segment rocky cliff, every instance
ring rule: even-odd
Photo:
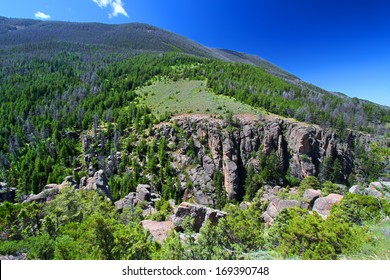
[[[356,142],[366,147],[374,140],[371,136],[351,131],[346,134],[343,139],[334,132],[323,129],[317,126],[300,123],[292,120],[266,116],[259,117],[248,115],[237,115],[230,120],[206,115],[182,115],[173,117],[170,121],[158,125],[153,133],[154,137],[164,137],[168,139],[171,146],[172,166],[180,171],[185,170],[187,177],[183,174],[181,178],[182,188],[186,188],[186,178],[191,180],[194,187],[191,191],[186,189],[185,199],[192,199],[201,204],[208,205],[213,205],[215,201],[215,188],[213,184],[213,174],[217,171],[222,172],[224,177],[224,187],[229,199],[234,199],[241,193],[248,168],[252,167],[257,172],[261,171],[258,158],[261,153],[268,155],[275,153],[278,159],[280,171],[284,174],[288,172],[293,177],[301,179],[307,176],[319,176],[322,164],[326,158],[339,159],[345,181],[354,168],[354,150]],[[190,138],[193,143],[197,157],[193,160],[187,153],[190,148]]]

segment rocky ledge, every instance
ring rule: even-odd
[[[67,187],[71,187],[75,189],[92,190],[99,192],[103,196],[107,197],[108,200],[112,200],[107,178],[103,170],[98,170],[93,176],[88,178],[86,177],[81,178],[80,183],[75,181],[72,176],[67,176],[61,184],[49,184],[45,186],[43,191],[35,195],[31,195],[26,197],[23,201],[23,203],[34,202],[46,202],[52,200],[56,195],[60,193],[63,188]]]
[[[213,177],[216,171],[221,172],[224,178],[224,188],[230,200],[237,198],[245,179],[245,173],[248,167],[252,167],[256,172],[260,171],[258,156],[261,152],[267,156],[274,152],[278,158],[280,171],[284,173],[289,172],[291,176],[300,179],[310,176],[319,176],[321,165],[327,157],[339,159],[345,180],[355,167],[354,162],[355,158],[354,149],[355,144],[358,143],[367,149],[372,141],[380,141],[372,136],[353,131],[348,131],[348,135],[341,140],[337,133],[312,125],[301,123],[291,120],[269,116],[257,117],[250,115],[237,115],[231,120],[224,119],[207,115],[181,115],[172,118],[169,122],[163,123],[155,127],[153,134],[157,139],[163,137],[169,140],[170,145],[179,148],[171,152],[173,160],[172,165],[179,170],[186,170],[186,174],[181,177],[183,190],[189,177],[195,188],[186,191],[186,199],[192,198],[195,202],[205,205],[213,205],[216,198]],[[190,148],[189,138],[191,139],[197,155],[197,165],[192,161],[187,152]],[[177,132],[177,128],[183,132],[184,136]]]

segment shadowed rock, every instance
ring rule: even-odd
[[[108,199],[112,200],[110,189],[108,185],[108,181],[106,176],[103,170],[100,170],[95,173],[93,177],[88,178],[86,181],[86,186],[82,189],[89,190],[93,190],[98,191],[103,195],[107,196]]]
[[[330,194],[326,197],[321,197],[316,200],[313,207],[313,211],[315,211],[319,213],[323,218],[327,218],[330,214],[330,211],[333,205],[337,204],[342,200],[344,196],[337,194]]]
[[[226,216],[226,212],[221,211],[210,208],[203,206],[184,202],[179,205],[180,206],[174,210],[174,215],[170,216],[176,230],[179,231],[183,230],[182,225],[183,222],[186,217],[190,217],[194,219],[193,226],[193,230],[198,231],[204,225],[205,221],[210,220],[212,224],[217,224],[219,219]]]
[[[150,201],[151,195],[151,189],[150,185],[142,184],[141,184],[137,186],[136,193],[136,198],[140,201]]]
[[[304,192],[303,197],[304,201],[309,204],[308,205],[307,208],[310,209],[312,209],[316,200],[320,197],[322,196],[321,192],[320,190],[308,189]]]

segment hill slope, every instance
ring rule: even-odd
[[[18,46],[28,44],[36,44],[60,42],[92,45],[109,46],[118,49],[127,49],[150,52],[150,51],[161,52],[174,51],[209,58],[215,58],[230,62],[237,62],[249,64],[257,66],[267,70],[272,74],[292,81],[298,78],[274,65],[267,61],[256,56],[223,49],[210,49],[184,37],[147,24],[138,23],[134,23],[118,25],[111,25],[96,23],[51,22],[25,19],[11,19],[0,17],[0,46]]]
[[[96,23],[45,22],[43,21],[12,19],[0,18],[0,41],[2,46],[15,46],[23,44],[35,44],[45,42],[61,42],[94,45],[100,45],[114,47],[118,49],[126,49],[163,52],[170,51],[182,52],[195,55],[207,57],[213,57],[213,52],[197,43],[175,34],[146,24],[135,23],[119,25],[111,25]]]
[[[3,68],[7,73],[7,65],[13,64],[13,60],[20,55],[45,56],[49,58],[62,51],[81,54],[81,59],[88,63],[89,68],[92,61],[98,69],[115,61],[122,60],[141,53],[150,52],[178,52],[205,58],[214,59],[235,63],[242,63],[259,67],[268,73],[289,83],[294,90],[285,90],[277,94],[287,102],[298,101],[303,106],[287,109],[286,113],[276,110],[270,110],[275,113],[296,118],[302,121],[318,123],[322,125],[342,128],[346,126],[351,128],[382,135],[389,131],[390,109],[370,102],[353,98],[330,92],[304,82],[295,76],[256,56],[223,49],[211,49],[176,34],[145,24],[135,23],[119,25],[112,25],[93,23],[47,22],[25,19],[8,19],[0,16],[0,55],[3,59]],[[326,116],[317,113],[324,111]],[[265,106],[266,111],[272,108]],[[248,89],[251,93],[254,89]]]
[[[137,24],[111,26],[107,25],[10,20],[1,18],[0,46],[0,255],[26,253],[29,259],[221,259],[273,258],[265,250],[274,250],[284,258],[336,259],[349,253],[359,254],[363,241],[373,240],[360,225],[368,222],[378,224],[377,231],[388,228],[388,224],[378,225],[379,220],[390,215],[388,182],[369,182],[389,179],[390,140],[384,136],[389,115],[388,109],[378,105],[333,94],[303,82],[260,58],[232,51],[209,49],[177,35],[147,25]],[[156,245],[146,229],[153,231],[160,225],[164,227],[160,242],[166,238],[166,245]],[[384,243],[368,242],[370,251],[382,246],[380,258],[388,255],[388,242],[381,238]],[[341,202],[331,220],[321,218],[331,214],[330,205]],[[188,236],[183,243],[178,232],[183,231]],[[185,216],[195,218],[192,223],[183,221]],[[196,243],[192,242],[195,231],[199,233]],[[351,128],[378,133],[371,135]]]

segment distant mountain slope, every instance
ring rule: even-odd
[[[151,51],[161,51],[165,52],[169,51],[182,52],[204,57],[215,57],[213,51],[195,42],[173,33],[145,24],[135,23],[119,25],[111,25],[95,23],[48,22],[33,20],[0,18],[0,45],[5,46],[16,46],[22,44],[33,44],[45,42],[62,42],[83,44],[112,46],[118,48],[124,48],[136,50]]]
[[[271,74],[282,78],[288,81],[293,82],[300,79],[299,78],[287,72],[267,61],[257,56],[234,51],[230,50],[222,49],[213,49],[214,53],[215,53],[223,60],[230,62],[236,62],[248,64],[252,65],[257,66],[266,70]]]
[[[278,78],[282,79],[294,87],[277,93],[285,104],[296,102],[300,104],[298,109],[287,108],[283,115],[297,118],[303,121],[325,124],[330,126],[347,127],[383,135],[388,132],[388,124],[390,120],[390,111],[388,107],[375,104],[371,102],[328,91],[307,83],[267,61],[256,56],[224,49],[212,49],[181,36],[147,24],[136,23],[117,25],[112,25],[96,23],[79,23],[42,21],[27,19],[11,19],[0,17],[0,57],[2,57],[2,65],[4,70],[0,71],[0,80],[2,75],[7,76],[8,71],[6,65],[13,65],[17,55],[23,61],[28,57],[40,56],[49,59],[60,52],[71,52],[77,54],[83,61],[85,67],[96,69],[101,69],[113,62],[123,60],[138,54],[148,52],[160,53],[165,52],[171,52],[182,53],[204,58],[221,60],[226,62],[241,63],[255,66]],[[260,93],[263,97],[267,96],[271,98],[269,91],[265,90],[260,82],[254,89],[244,77],[238,78],[242,80],[236,82],[236,87],[246,87],[248,92]],[[225,71],[223,83],[226,89],[232,89],[232,81],[235,77],[226,75]],[[319,122],[318,118],[323,118],[317,112],[327,112],[327,117]],[[273,111],[279,111],[275,107]]]
[[[95,45],[108,46],[120,49],[127,49],[143,51],[158,51],[165,52],[172,51],[185,53],[207,58],[215,58],[230,62],[239,62],[254,65],[262,68],[274,75],[292,81],[299,78],[256,56],[224,49],[213,49],[203,46],[198,43],[176,34],[147,24],[138,23],[134,23],[118,25],[112,25],[97,23],[81,23],[42,21],[27,19],[11,19],[0,17],[0,46],[5,46],[12,47],[28,44],[40,44],[43,42],[55,43],[60,42]]]

